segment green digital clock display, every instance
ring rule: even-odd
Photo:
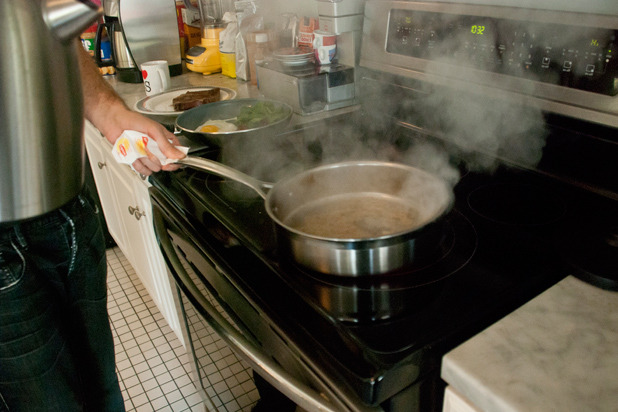
[[[486,28],[486,26],[482,25],[472,25],[470,29],[470,31],[472,34],[481,36],[485,34]]]

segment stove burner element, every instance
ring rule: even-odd
[[[502,183],[483,186],[473,191],[468,198],[468,204],[473,211],[482,217],[496,223],[511,225],[519,225],[534,226],[554,223],[564,215],[566,208],[562,200],[549,192],[544,188],[526,184],[508,183]]]
[[[216,197],[221,203],[227,205],[230,209],[234,210],[234,204],[243,203],[255,203],[256,199],[260,201],[259,196],[256,191],[241,183],[232,180],[226,179],[213,175],[207,175],[204,181],[204,185],[209,194]]]
[[[475,230],[471,223],[457,211],[453,211],[447,218],[445,236],[436,255],[424,259],[422,264],[414,264],[410,267],[385,274],[368,277],[343,278],[339,276],[330,276],[303,268],[293,262],[285,260],[282,264],[296,275],[291,281],[310,293],[317,308],[342,321],[357,323],[371,322],[389,319],[411,313],[427,304],[439,294],[444,281],[467,264],[475,253],[477,242]]]

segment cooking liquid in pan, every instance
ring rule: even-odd
[[[324,198],[300,207],[288,216],[283,222],[287,225],[306,234],[327,238],[340,239],[371,239],[390,235],[410,230],[418,225],[418,212],[412,207],[398,198],[378,193],[360,193],[352,195],[348,194]]]

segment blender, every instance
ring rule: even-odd
[[[221,71],[221,63],[219,51],[219,33],[224,29],[226,25],[223,21],[223,17],[226,12],[234,10],[234,0],[197,0],[200,15],[201,27],[201,40],[200,44],[192,47],[186,52],[186,66],[189,70],[205,74],[217,73]],[[192,10],[196,10],[196,7],[192,4],[191,0],[184,0],[185,5]]]

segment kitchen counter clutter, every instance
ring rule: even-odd
[[[221,74],[216,74],[205,76],[199,73],[188,72],[170,78],[170,90],[183,88],[204,87],[220,87],[230,89],[237,93],[236,98],[258,97],[258,90],[247,82],[238,81]],[[145,88],[143,83],[128,83],[120,81],[114,76],[105,77],[110,84],[130,108],[134,109],[137,102],[146,97]],[[147,115],[164,124],[173,126],[176,116]]]
[[[258,98],[263,96],[258,87],[248,82],[230,78],[219,73],[206,76],[199,73],[191,72],[186,72],[178,76],[174,76],[170,78],[170,90],[199,87],[219,87],[231,90],[236,93],[235,99],[246,98]],[[120,81],[114,76],[105,76],[110,84],[123,99],[130,108],[134,109],[137,102],[146,97],[145,89],[143,83],[128,83]],[[291,123],[292,127],[308,123],[319,121],[323,119],[348,113],[358,109],[359,105],[352,105],[346,107],[313,113],[310,115],[302,115],[294,114]],[[174,115],[154,115],[144,114],[165,125],[169,128],[173,128],[176,118]]]
[[[573,277],[568,277],[523,306],[450,352],[443,359],[441,376],[450,385],[445,398],[445,411],[586,411],[618,411],[618,293],[597,288]]]

